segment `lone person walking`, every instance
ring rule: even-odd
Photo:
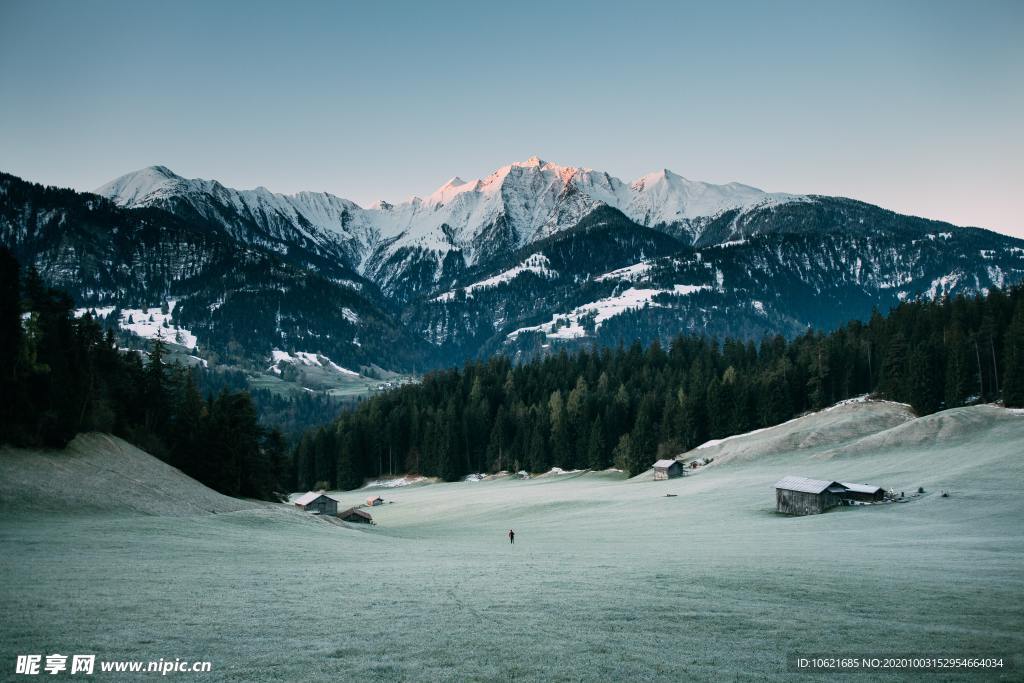
[[[508,533],[508,537],[510,542],[510,544],[514,544],[515,533],[511,528]]]

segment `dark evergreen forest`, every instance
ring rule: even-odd
[[[559,354],[517,365],[502,355],[427,375],[421,384],[403,387],[358,403],[329,424],[304,431],[289,459],[287,434],[259,422],[260,413],[294,429],[328,420],[342,406],[314,397],[291,399],[247,390],[243,373],[213,373],[166,364],[164,344],[155,342],[147,356],[117,350],[115,333],[87,315],[75,319],[71,297],[46,286],[33,268],[23,278],[13,254],[0,248],[0,355],[6,360],[0,382],[0,442],[17,445],[61,447],[83,430],[116,433],[225,494],[269,498],[276,492],[316,486],[355,488],[367,478],[408,471],[453,480],[472,472],[619,467],[632,475],[646,469],[655,458],[675,455],[708,440],[769,426],[849,397],[868,394],[908,403],[919,415],[972,403],[1002,400],[1007,406],[1024,406],[1024,288],[991,291],[985,296],[908,302],[864,322],[854,321],[828,334],[809,332],[791,340],[775,335],[759,343],[680,336],[665,347],[658,343]]]
[[[631,475],[647,469],[656,458],[672,456],[706,441],[776,424],[849,397],[870,394],[910,404],[918,415],[967,404],[1003,400],[1007,406],[1024,406],[1024,287],[1007,291],[993,290],[985,297],[906,302],[884,315],[875,312],[867,322],[854,321],[828,334],[808,332],[790,341],[777,335],[759,343],[679,336],[666,348],[657,343],[556,355],[517,366],[502,356],[427,375],[421,384],[402,388],[364,402],[331,425],[307,432],[295,449],[296,483],[300,489],[322,484],[352,489],[368,478],[390,473],[413,472],[453,480],[472,472],[620,467]]]
[[[285,437],[280,430],[261,427],[250,393],[232,386],[239,380],[165,363],[165,345],[157,339],[146,358],[135,352],[118,351],[113,330],[105,330],[90,315],[75,319],[73,301],[66,293],[46,287],[36,270],[30,269],[22,282],[18,262],[8,250],[0,248],[0,352],[5,363],[0,385],[0,443],[34,447],[63,447],[79,432],[98,431],[116,434],[175,466],[196,479],[225,494],[269,499],[292,484]],[[312,406],[265,398],[269,408],[286,417],[290,408],[301,411]],[[209,391],[205,399],[199,389],[204,383]]]

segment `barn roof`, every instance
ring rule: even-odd
[[[372,516],[368,513],[360,509],[356,508],[351,508],[340,513],[339,512],[337,516],[341,518],[347,517],[353,514],[360,517],[364,518],[368,520],[372,520]]]
[[[882,490],[882,487],[878,486],[864,484],[850,483],[840,483],[850,491],[860,493],[874,494]]]
[[[310,491],[296,499],[294,502],[295,505],[302,506],[308,505],[322,496],[335,500],[337,500],[327,495],[322,491]]]
[[[678,461],[674,459],[663,459],[655,462],[653,467],[657,469],[668,468],[677,463]]]
[[[781,489],[815,494],[819,494],[827,490],[835,491],[834,487],[839,486],[841,491],[845,486],[836,481],[826,480],[819,480],[796,476],[786,476],[775,484],[775,489]]]

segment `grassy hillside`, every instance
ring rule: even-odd
[[[132,513],[167,516],[191,515],[214,512],[221,513],[253,508],[260,505],[222,495],[203,485],[160,460],[119,438],[104,434],[79,434],[64,450],[1,448],[0,453],[0,508],[6,515],[24,512],[78,515],[91,512]]]
[[[317,523],[282,506],[184,517],[6,511],[0,522],[0,562],[3,662],[23,652],[96,652],[102,657],[211,659],[214,671],[205,680],[399,679],[412,680],[756,680],[785,678],[786,655],[992,654],[1015,657],[1018,675],[1024,650],[1024,500],[1015,489],[1024,476],[1024,415],[992,406],[960,408],[917,419],[897,403],[865,402],[842,405],[763,431],[695,451],[715,462],[684,478],[663,482],[605,472],[339,492],[343,505],[357,504],[372,491],[393,502],[372,510],[377,526],[355,528]],[[837,509],[818,516],[791,518],[775,514],[773,483],[786,473],[876,484],[910,492],[923,485],[926,493],[908,503]],[[516,529],[516,545],[510,546],[504,533]]]

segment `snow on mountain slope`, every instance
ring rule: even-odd
[[[355,203],[327,193],[302,192],[291,195],[277,194],[261,187],[251,190],[237,190],[228,188],[213,180],[186,179],[161,166],[153,166],[119,177],[94,191],[127,208],[154,206],[182,213],[182,204],[197,215],[223,226],[230,234],[247,242],[265,242],[267,238],[302,244],[308,242],[326,253],[342,253],[352,260],[355,268],[368,246],[375,243],[377,235],[373,227],[363,220],[363,210]]]
[[[194,211],[235,231],[245,220],[274,237],[306,239],[320,245],[341,244],[353,267],[385,286],[395,278],[395,272],[428,258],[439,275],[442,261],[449,252],[459,251],[465,264],[474,265],[490,256],[514,250],[573,226],[601,204],[612,206],[643,226],[668,225],[696,240],[700,227],[690,222],[739,208],[753,208],[801,199],[792,195],[766,193],[758,189],[736,183],[720,185],[691,181],[668,171],[649,174],[629,184],[606,173],[586,168],[563,166],[534,158],[504,166],[484,178],[470,181],[454,177],[425,198],[415,197],[397,204],[379,202],[369,209],[327,193],[302,192],[294,195],[274,194],[262,187],[254,190],[232,190],[215,181],[182,178],[163,166],[155,166],[122,176],[96,190],[126,207],[159,206],[173,209],[176,202],[185,201]]]
[[[541,253],[530,255],[526,260],[515,266],[484,280],[465,286],[464,290],[467,297],[471,297],[475,290],[495,287],[506,282],[510,282],[523,273],[531,272],[541,277],[548,278],[555,277],[559,274],[551,268],[549,259]],[[448,291],[436,297],[434,301],[451,301],[455,296],[455,291]]]
[[[643,278],[651,269],[654,265],[649,261],[642,261],[642,262],[610,271],[594,278],[598,282],[611,280],[632,281]]]
[[[660,224],[669,225],[698,218],[715,216],[732,209],[762,207],[802,199],[796,196],[780,193],[767,193],[759,189],[738,183],[719,185],[689,180],[666,169],[646,175],[630,184],[629,205],[617,207],[637,222],[648,227]]]
[[[160,339],[166,343],[177,344],[191,350],[197,349],[197,337],[193,332],[175,324],[173,313],[178,301],[172,299],[167,302],[167,313],[163,312],[162,307],[134,308],[120,309],[120,314],[117,322],[120,329],[133,334],[145,340]],[[80,308],[73,310],[76,319],[88,313],[99,319],[105,319],[113,313],[115,306],[101,306]]]
[[[290,365],[302,367],[324,368],[348,377],[360,377],[359,373],[340,366],[327,357],[319,354],[298,351],[293,354],[275,348],[271,355],[272,364],[267,370],[274,374],[281,375],[285,366]]]
[[[521,334],[529,332],[542,332],[550,339],[576,339],[588,336],[588,329],[597,330],[607,320],[630,310],[659,305],[654,299],[662,294],[686,296],[709,288],[703,285],[675,284],[672,289],[636,288],[632,286],[618,294],[576,307],[571,313],[555,314],[549,322],[534,326],[520,328],[508,334],[507,339],[514,340]]]
[[[387,248],[392,252],[411,246],[444,252],[456,246],[465,249],[468,264],[476,263],[481,247],[476,240],[490,228],[503,220],[511,229],[517,246],[522,246],[572,226],[601,204],[612,206],[642,225],[674,225],[698,218],[715,216],[732,209],[758,207],[801,199],[795,195],[772,194],[741,184],[716,185],[688,180],[667,170],[647,175],[628,185],[609,174],[591,169],[559,165],[533,157],[525,161],[503,166],[485,178],[469,182],[454,178],[424,199],[415,197],[402,204],[381,204],[368,212],[383,236],[393,238]]]

